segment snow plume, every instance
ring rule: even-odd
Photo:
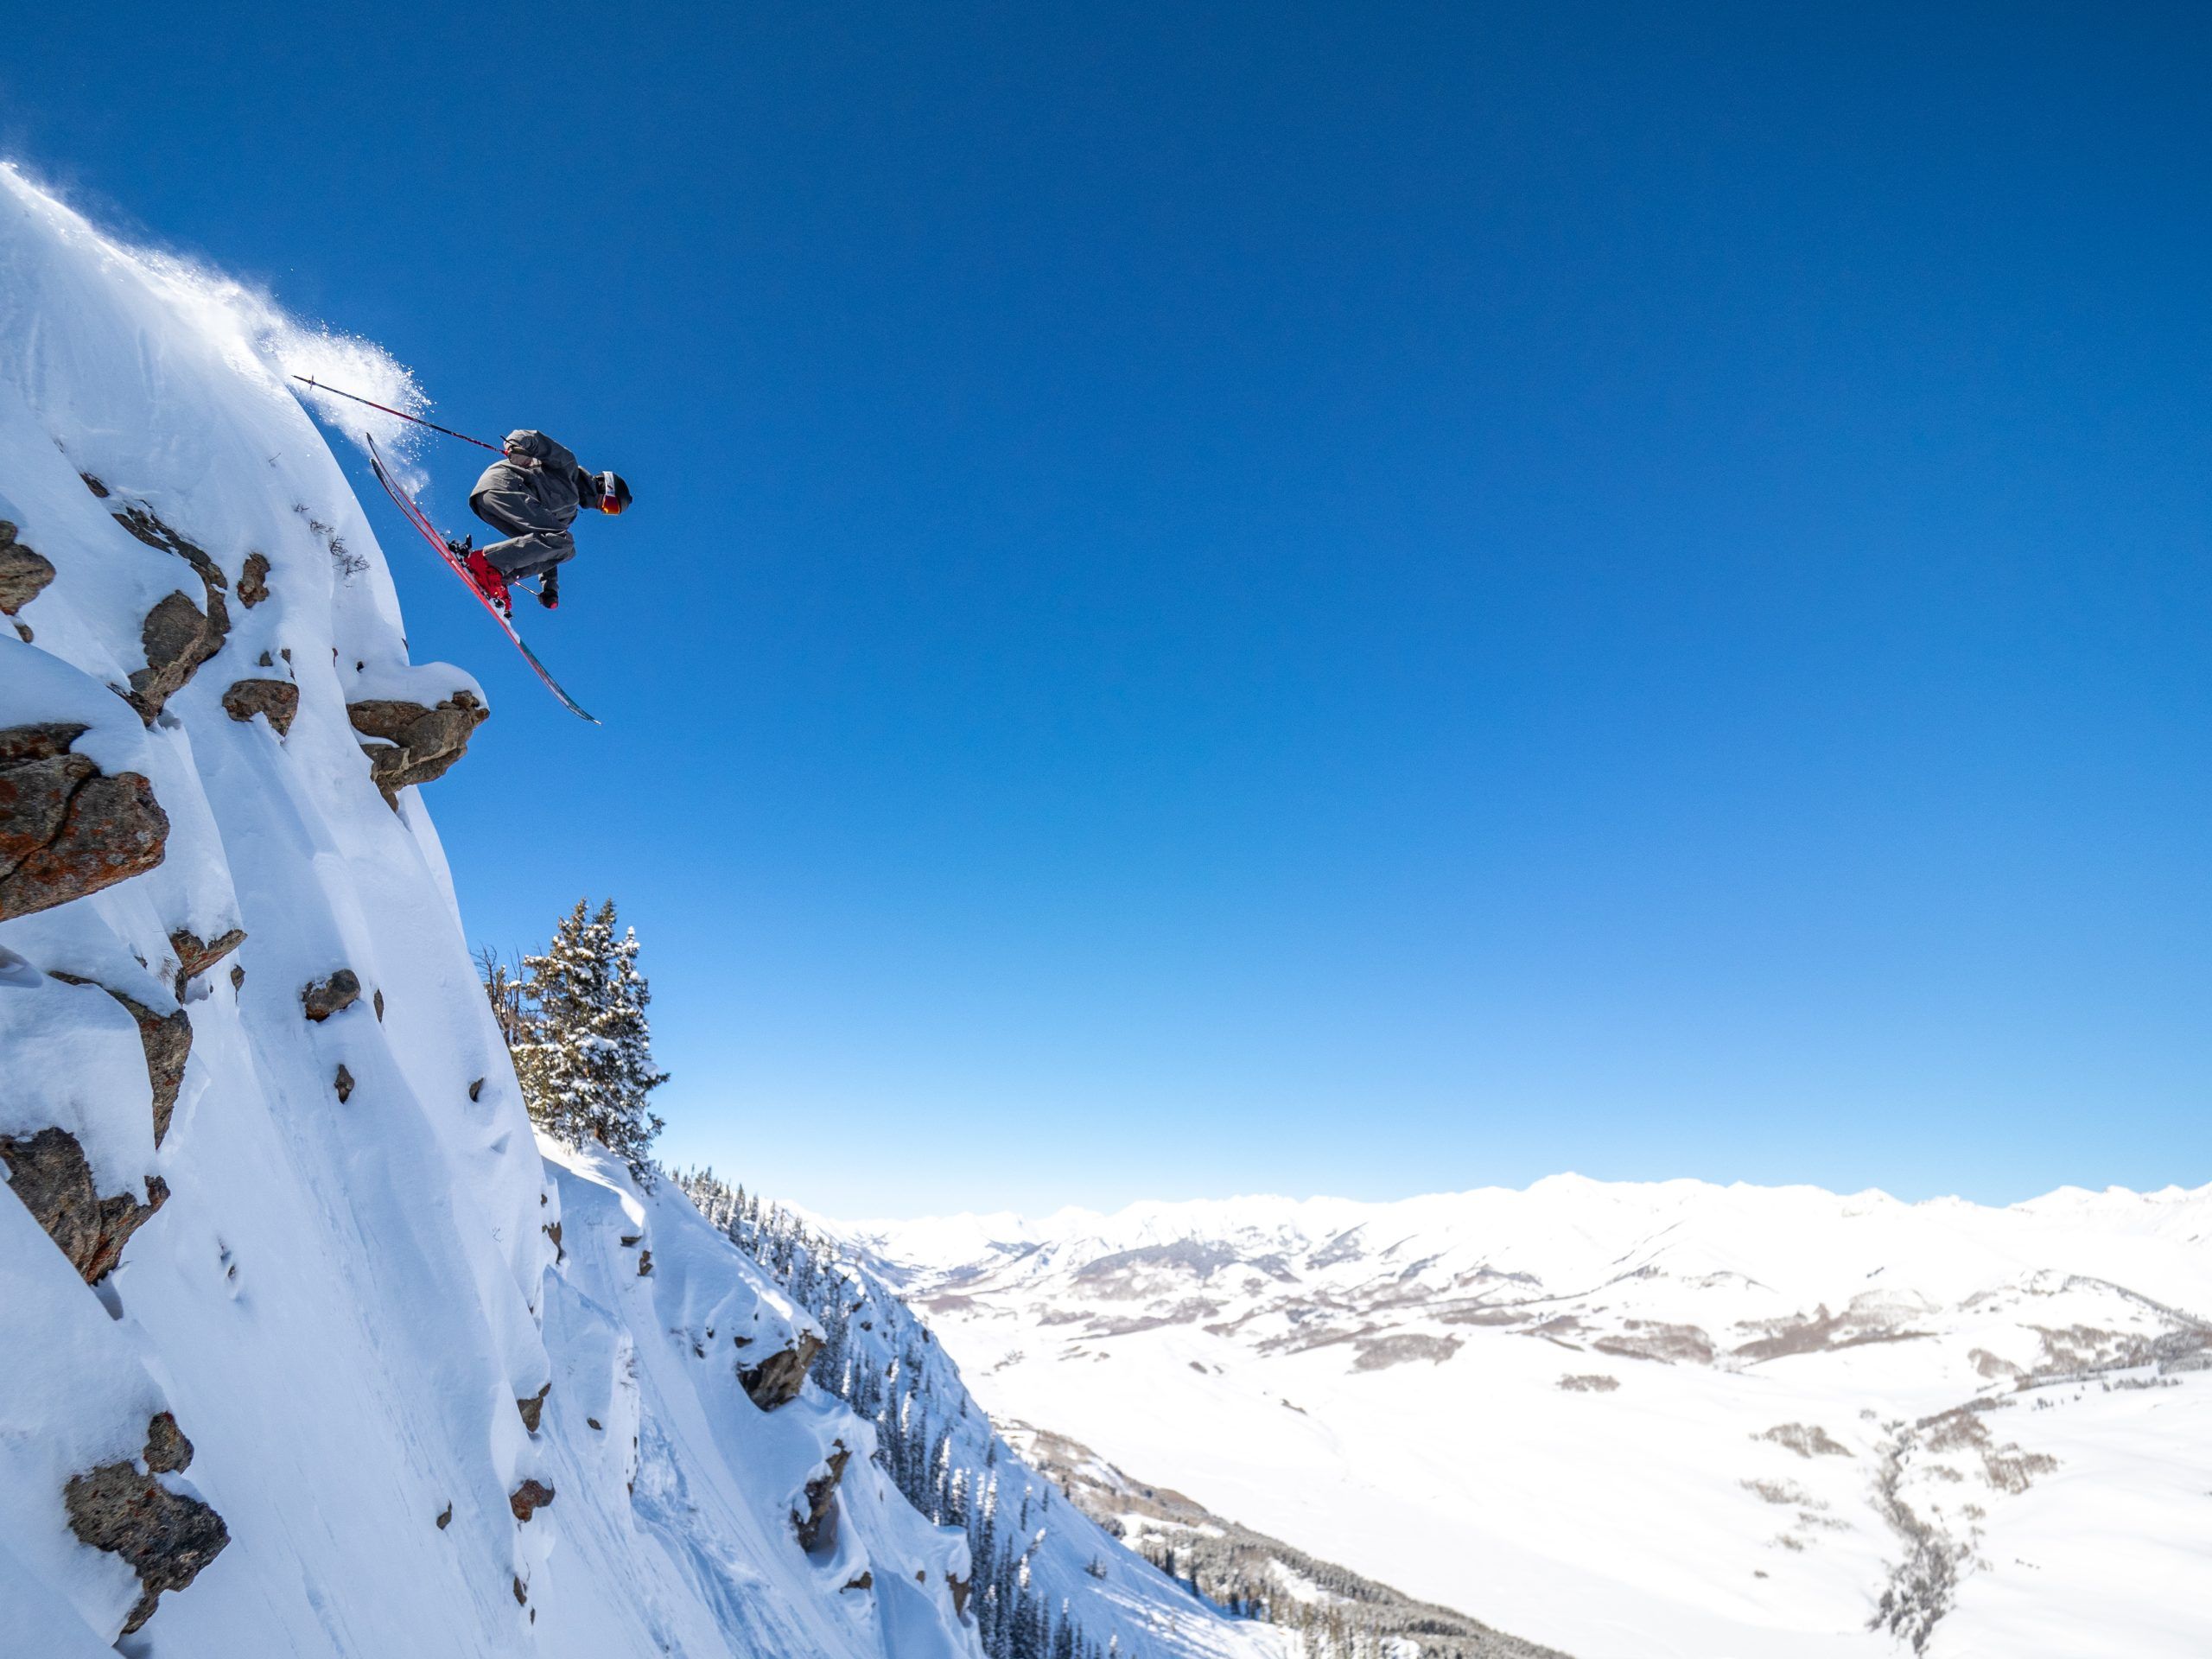
[[[409,414],[425,415],[431,404],[412,371],[373,340],[292,316],[267,291],[181,255],[125,244],[98,228],[50,192],[32,182],[16,164],[0,162],[0,202],[36,221],[54,242],[75,247],[83,257],[129,271],[172,327],[197,334],[248,382],[263,385],[270,394],[303,399],[325,421],[365,450],[365,433],[403,464],[414,454],[423,429],[393,416],[297,383],[295,375],[340,388]],[[0,317],[26,296],[0,290]]]

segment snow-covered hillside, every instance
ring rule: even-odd
[[[1402,1588],[1587,1659],[1875,1655],[1922,1640],[1929,1655],[2195,1656],[2212,1647],[2212,1192],[2063,1192],[2006,1210],[1798,1189],[1610,1185],[1560,1176],[1522,1192],[1491,1190],[1382,1205],[1257,1198],[1059,1214],[1035,1224],[1005,1216],[858,1225],[849,1231],[918,1302],[994,1412],[1062,1431],[1225,1514]]]
[[[980,1659],[967,1537],[916,1512],[878,1463],[872,1426],[802,1377],[818,1328],[670,1185],[642,1193],[617,1161],[537,1142],[469,957],[439,844],[416,787],[457,760],[486,715],[482,690],[459,668],[410,663],[392,582],[346,478],[283,377],[315,369],[404,404],[406,376],[372,347],[306,331],[234,284],[114,243],[12,172],[0,175],[0,1651],[65,1659],[120,1650],[148,1659],[429,1656],[753,1656],[760,1659]],[[1184,1599],[1131,1647],[1177,1659],[1274,1659],[1271,1639]]]

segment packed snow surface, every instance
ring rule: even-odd
[[[965,1361],[971,1383],[992,1411],[1071,1433],[1121,1465],[1319,1555],[1585,1659],[1819,1659],[1897,1651],[1923,1632],[1929,1656],[2203,1656],[2212,1639],[2212,1190],[2059,1192],[2011,1208],[1691,1182],[1615,1185],[1565,1175],[1522,1192],[1488,1190],[1382,1204],[1255,1198],[1024,1218],[970,1216],[849,1227]]]
[[[667,1183],[645,1192],[611,1158],[537,1141],[472,964],[436,836],[415,787],[379,794],[353,713],[376,704],[483,701],[461,669],[411,663],[376,534],[287,376],[331,365],[384,402],[409,402],[407,376],[374,347],[295,324],[252,292],[187,264],[122,246],[13,172],[0,168],[0,501],[10,614],[0,625],[0,734],[54,730],[105,775],[143,778],[167,821],[156,865],[0,924],[0,1127],[12,1193],[0,1203],[0,1651],[74,1659],[121,1649],[141,1659],[506,1655],[782,1659],[978,1659],[966,1537],[909,1506],[874,1461],[874,1428],[798,1376],[817,1325]],[[1098,1621],[1123,1651],[1183,1659],[1264,1659],[1273,1640],[1201,1606],[1128,1558],[1132,1586]],[[111,1272],[56,1247],[98,1210],[140,1216]],[[194,626],[227,618],[155,695],[162,606]],[[138,1493],[136,1510],[81,1528],[69,1495],[96,1471]],[[80,1159],[83,1190],[51,1181],[35,1213],[26,1145]],[[195,1516],[196,1551],[131,1528],[169,1510]],[[143,1617],[138,1549],[174,1579]],[[783,1355],[787,1389],[758,1382]]]

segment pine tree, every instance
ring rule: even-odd
[[[664,1121],[647,1108],[649,1092],[668,1079],[653,1067],[645,1007],[651,999],[646,981],[635,964],[639,947],[633,930],[625,930],[618,939],[615,905],[609,899],[594,913],[583,899],[561,923],[545,954],[524,957],[532,1015],[530,1027],[514,1049],[517,1073],[532,1117],[546,1133],[575,1144],[594,1139],[624,1160],[638,1179],[650,1187],[653,1172],[648,1151]]]

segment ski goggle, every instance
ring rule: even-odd
[[[600,481],[601,494],[600,510],[607,515],[618,515],[624,511],[625,504],[616,491],[612,474],[603,474]]]

